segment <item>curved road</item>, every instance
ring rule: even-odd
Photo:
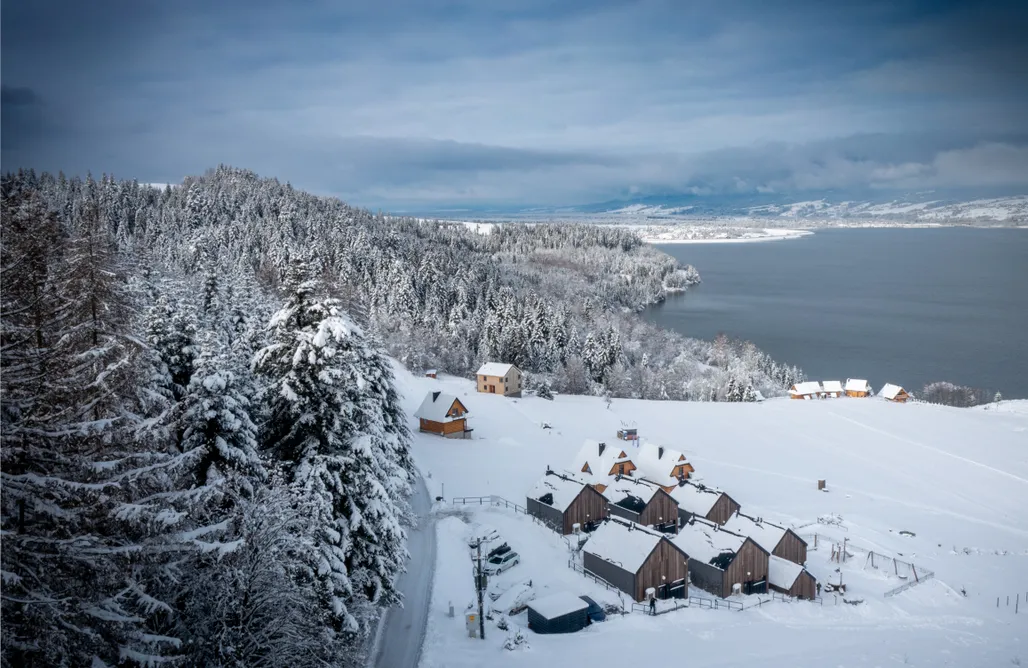
[[[380,622],[372,665],[378,668],[417,668],[424,640],[431,597],[436,555],[436,535],[431,511],[432,503],[423,479],[419,475],[411,502],[412,509],[418,518],[418,526],[408,531],[407,549],[410,555],[406,572],[399,578],[398,586],[404,597],[403,606],[388,609]]]

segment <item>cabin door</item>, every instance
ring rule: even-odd
[[[743,584],[743,593],[748,595],[751,594],[758,594],[767,593],[767,583],[766,579],[756,581],[750,581]]]
[[[489,385],[488,388],[489,393],[495,393],[496,391],[496,386],[494,385]]]
[[[670,598],[679,599],[684,599],[686,590],[685,579],[681,579],[672,582],[670,586]]]

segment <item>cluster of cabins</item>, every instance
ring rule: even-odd
[[[564,535],[581,533],[589,536],[582,548],[584,569],[641,602],[651,595],[661,599],[687,597],[689,583],[717,597],[766,592],[769,588],[798,598],[815,598],[817,582],[805,568],[807,543],[788,527],[744,514],[739,503],[725,492],[690,480],[693,468],[683,453],[648,442],[628,449],[588,440],[565,472],[547,469],[546,474],[527,494],[527,511]]]
[[[789,391],[789,396],[794,399],[815,399],[838,398],[843,396],[852,397],[868,397],[874,394],[867,380],[863,379],[847,379],[844,385],[841,381],[807,381],[794,384]],[[887,382],[882,388],[877,396],[899,403],[904,403],[911,397],[902,387]]]

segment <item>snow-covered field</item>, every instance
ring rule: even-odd
[[[648,402],[625,400],[572,396],[513,399],[476,393],[471,381],[453,378],[427,379],[396,369],[410,413],[429,390],[439,389],[456,394],[469,407],[474,440],[447,440],[417,433],[413,452],[434,497],[499,495],[524,506],[526,491],[544,474],[546,467],[566,468],[586,437],[616,443],[615,432],[624,423],[638,427],[641,437],[684,451],[696,468],[696,477],[724,489],[742,504],[743,511],[790,524],[813,545],[812,533],[820,533],[818,550],[809,552],[808,567],[820,582],[838,581],[840,565],[829,561],[832,541],[847,539],[852,557],[840,567],[851,605],[828,594],[818,603],[778,601],[742,611],[689,608],[653,618],[638,613],[615,617],[573,635],[540,636],[528,631],[525,613],[510,618],[511,628],[523,626],[532,649],[513,651],[501,649],[507,634],[488,621],[485,642],[466,638],[462,611],[475,598],[466,539],[470,522],[495,527],[522,557],[522,563],[492,580],[496,591],[530,580],[538,595],[561,590],[611,603],[618,597],[569,569],[566,541],[520,514],[497,507],[437,505],[438,560],[422,666],[541,665],[635,666],[668,661],[718,667],[754,662],[762,666],[1028,666],[1028,402],[1007,402],[987,410],[959,409],[867,399],[808,401],[775,400],[754,404]],[[891,598],[883,594],[906,581],[889,570],[867,567],[867,550],[915,564],[936,576]],[[817,523],[827,516],[841,517],[841,526]],[[826,478],[829,492],[818,492],[815,481]],[[456,617],[445,614],[452,601]],[[1019,593],[1021,611],[1013,611]]]
[[[760,228],[756,229],[744,228],[715,228],[677,224],[651,225],[637,226],[635,229],[645,243],[656,244],[736,243],[761,242],[794,239],[814,233],[810,231],[775,228]]]

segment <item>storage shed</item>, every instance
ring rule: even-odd
[[[813,600],[816,595],[816,579],[802,566],[781,558],[772,555],[769,559],[768,577],[770,588],[781,593],[798,598]]]
[[[800,536],[790,529],[762,518],[754,518],[737,511],[723,526],[724,529],[749,537],[772,555],[788,560],[800,565],[805,564],[807,557],[807,544]]]
[[[727,494],[715,488],[708,487],[700,483],[687,480],[683,480],[670,492],[670,496],[678,503],[681,521],[686,522],[697,516],[719,524],[724,524],[734,514],[740,510],[740,505]]]
[[[522,393],[522,373],[520,369],[512,364],[489,362],[480,367],[476,373],[477,385],[477,391],[483,393],[500,394],[506,396],[520,397]]]
[[[660,486],[650,482],[624,477],[612,481],[605,489],[603,495],[611,503],[608,507],[609,513],[645,526],[653,526],[660,531],[675,533],[679,520],[678,503]]]
[[[685,598],[688,593],[689,555],[676,545],[663,534],[626,521],[611,517],[593,533],[583,547],[583,566],[585,571],[603,580],[631,596],[633,600],[641,602],[645,599],[647,588],[655,588],[658,598]]]
[[[867,380],[863,379],[847,379],[844,388],[846,395],[850,397],[868,397],[871,393],[871,389]]]
[[[739,584],[743,594],[766,593],[767,587],[769,553],[749,538],[721,528],[717,525],[697,518],[680,528],[679,534],[672,539],[675,545],[690,556],[689,565],[692,584],[718,597],[725,598],[733,594],[733,585]]]
[[[572,633],[585,628],[588,624],[588,618],[587,611],[590,605],[579,597],[567,592],[561,592],[531,601],[528,605],[528,619],[529,629],[540,634]]]
[[[795,384],[790,388],[789,393],[790,397],[794,399],[814,399],[819,398],[823,390],[820,383],[816,381],[808,381]]]
[[[905,403],[910,397],[909,393],[905,391],[902,387],[887,382],[882,388],[877,395],[884,398],[887,400],[899,403]]]
[[[451,438],[469,438],[472,431],[467,425],[468,410],[458,398],[452,395],[436,391],[428,393],[415,415],[419,420],[419,431],[432,433]]]
[[[589,484],[570,475],[548,470],[546,475],[527,493],[526,507],[529,514],[538,518],[565,535],[572,534],[575,524],[579,524],[586,531],[608,515],[608,500]]]

